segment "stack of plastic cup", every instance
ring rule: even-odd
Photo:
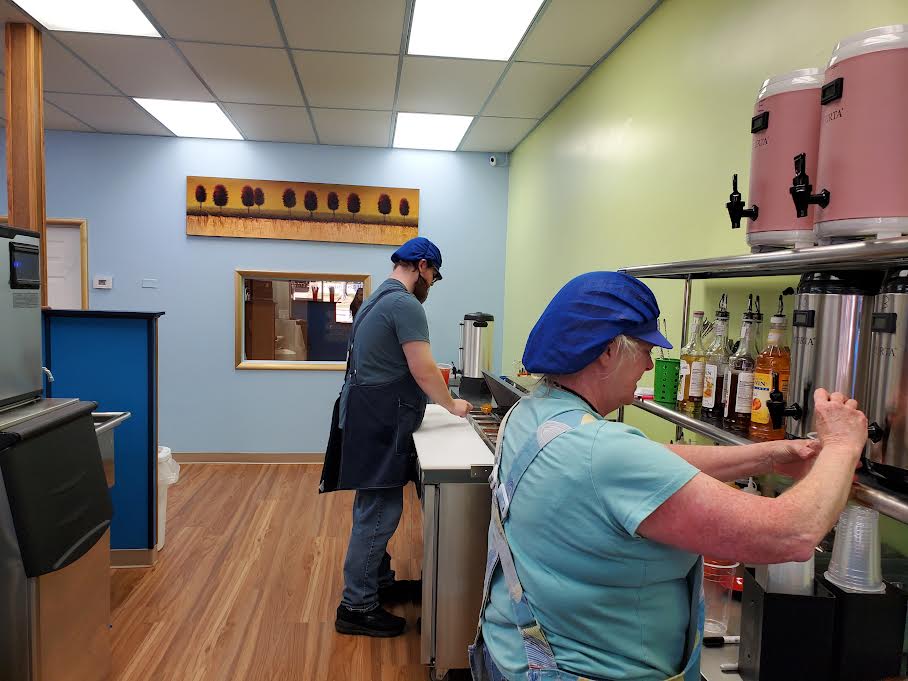
[[[677,397],[679,382],[680,364],[680,360],[676,358],[668,358],[662,357],[656,359],[654,364],[655,368],[654,387],[654,401],[664,404],[676,405]]]
[[[765,586],[766,592],[796,595],[813,595],[814,571],[815,562],[813,554],[807,562],[792,562],[768,565],[767,582]]]
[[[828,571],[824,573],[827,580],[846,591],[862,593],[882,593],[886,591],[886,585],[882,582],[880,537],[879,528],[879,513],[874,510],[850,504],[841,515],[838,522],[832,556]]]

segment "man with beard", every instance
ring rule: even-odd
[[[421,423],[428,398],[463,418],[472,406],[466,400],[453,400],[432,355],[424,307],[431,285],[440,280],[441,252],[430,240],[418,236],[402,245],[391,257],[394,267],[390,277],[361,305],[352,328],[346,379],[338,402],[320,488],[322,492],[344,489],[357,490],[353,510],[353,525],[344,566],[344,592],[337,610],[335,629],[344,634],[390,637],[402,634],[407,622],[383,609],[382,605],[418,599],[422,588],[417,580],[395,580],[386,548],[399,523],[403,508],[403,488],[413,476],[415,449],[411,436]]]

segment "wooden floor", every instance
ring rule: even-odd
[[[406,681],[427,678],[426,670],[419,664],[418,605],[397,606],[391,610],[408,618],[406,635],[391,640],[338,635],[332,625],[342,589],[342,565],[351,526],[352,493],[317,494],[320,465],[200,465],[182,466],[180,482],[169,489],[166,544],[154,569],[114,569],[112,580],[113,681],[274,681],[345,680]],[[406,491],[404,517],[389,549],[399,578],[418,579],[422,548],[421,512],[412,485]]]

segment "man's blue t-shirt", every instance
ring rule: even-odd
[[[544,396],[524,398],[508,420],[502,448],[501,479],[505,479],[523,442],[536,438],[537,429],[556,414],[575,409],[587,412],[580,426],[548,443],[527,470],[513,497],[505,526],[520,582],[560,666],[564,670],[610,680],[661,681],[681,671],[690,611],[689,590],[686,577],[698,556],[637,536],[638,525],[699,472],[695,467],[632,427],[604,420],[579,397],[556,388]],[[494,661],[509,679],[526,679],[527,661],[502,572],[496,572],[482,625],[483,637]]]
[[[424,308],[412,293],[398,280],[390,278],[382,283],[363,304],[359,310],[354,324],[356,331],[353,350],[359,382],[366,385],[378,385],[395,381],[410,372],[402,344],[413,341],[429,341],[428,325]],[[341,423],[345,414],[345,399],[341,399]],[[349,386],[345,385],[343,395],[345,396]],[[384,290],[390,292],[379,299]]]

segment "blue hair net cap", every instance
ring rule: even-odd
[[[581,370],[601,355],[610,341],[621,334],[669,349],[673,347],[658,329],[659,308],[653,292],[641,281],[623,273],[599,271],[580,275],[569,281],[554,297],[545,309],[529,335],[523,357],[523,364],[528,372],[542,374],[569,374]]]
[[[441,279],[440,270],[442,263],[442,258],[440,250],[433,242],[426,238],[422,237],[417,237],[407,241],[403,244],[392,254],[391,259],[395,264],[401,261],[408,262],[416,262],[425,259],[439,271],[439,280]]]

